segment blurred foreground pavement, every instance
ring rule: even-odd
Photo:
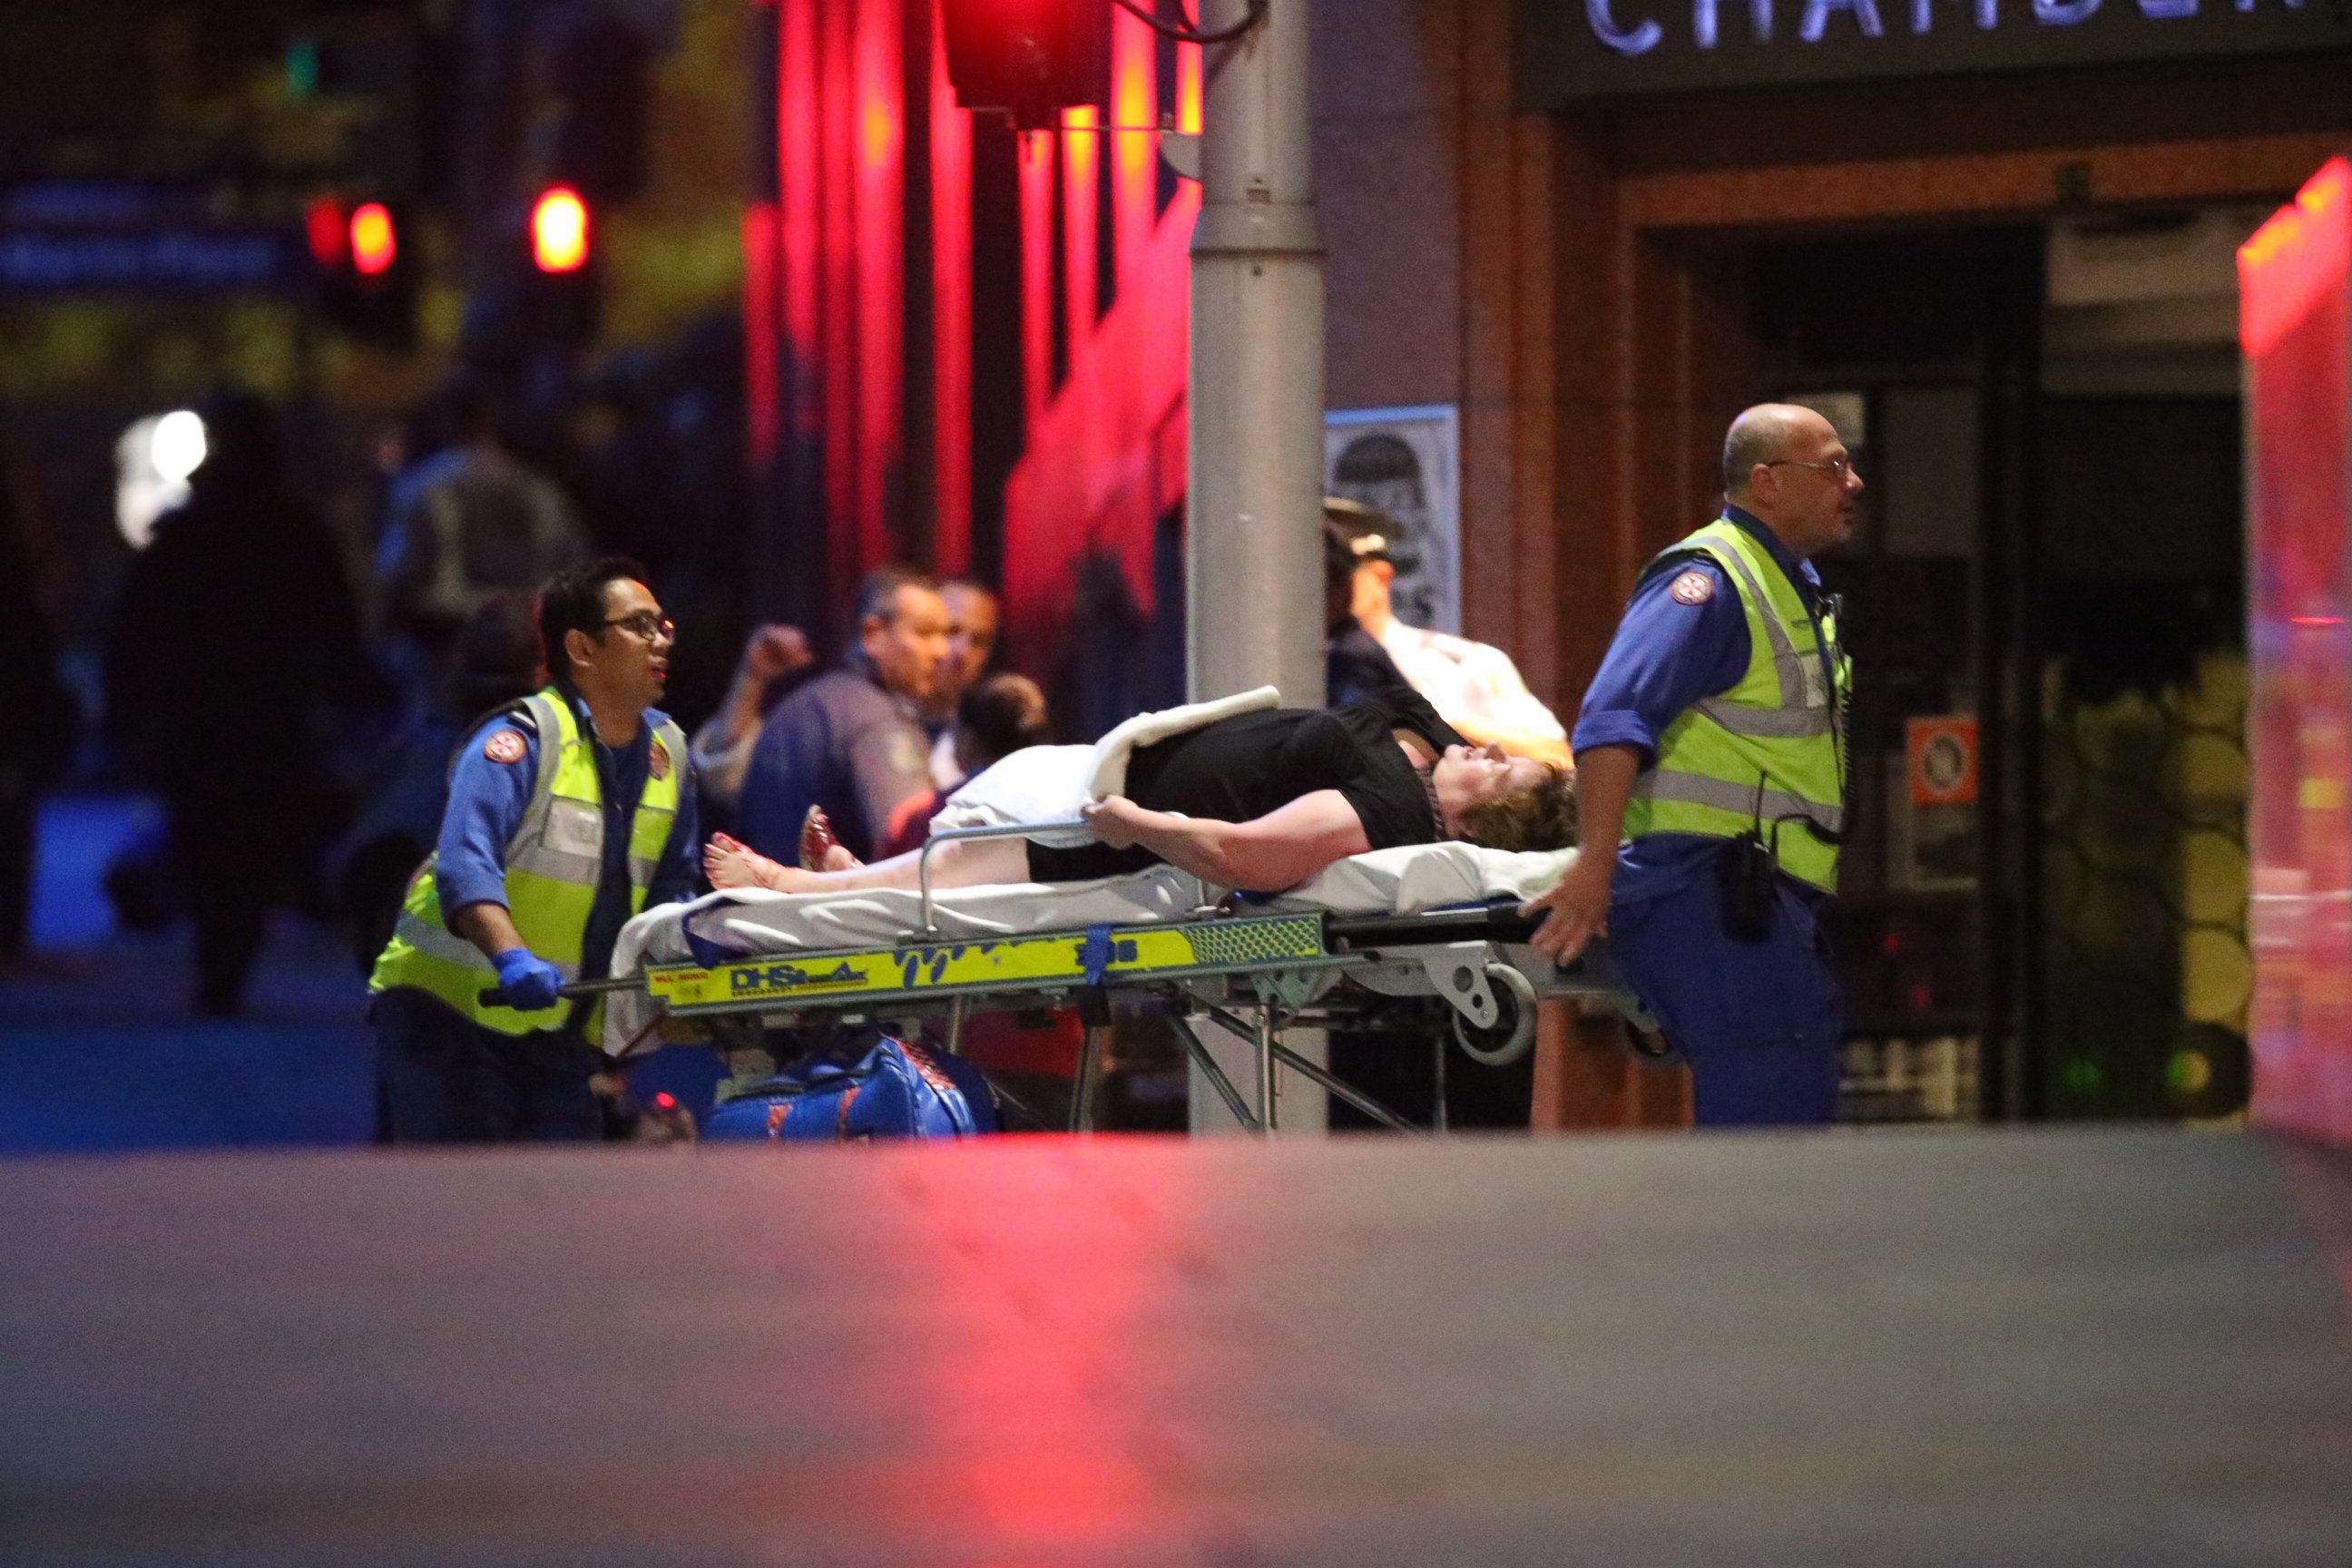
[[[2340,1568],[2352,1558],[2352,1157],[2245,1133],[2042,1130],[1490,1140],[1006,1139],[934,1146],[276,1152],[0,1163],[0,1560],[16,1568],[254,1564],[749,1565],[1447,1565],[1604,1563],[1622,1568],[2076,1564]]]

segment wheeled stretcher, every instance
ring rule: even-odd
[[[1534,924],[1515,912],[1519,900],[1555,882],[1569,852],[1517,856],[1452,843],[1380,851],[1345,860],[1304,887],[1264,902],[1209,901],[1210,890],[1171,866],[1092,882],[938,890],[919,889],[806,896],[737,890],[646,912],[629,924],[615,952],[605,1044],[618,1057],[644,1048],[667,1019],[701,1025],[722,1050],[753,1049],[761,1031],[860,1024],[923,1028],[936,1043],[957,1051],[966,1019],[977,1014],[1075,1005],[1087,1026],[1069,1123],[1087,1128],[1106,1029],[1115,1016],[1150,1013],[1166,1020],[1235,1119],[1253,1130],[1274,1130],[1276,1069],[1287,1068],[1386,1125],[1410,1131],[1410,1124],[1285,1043],[1290,1029],[1420,1026],[1441,1065],[1449,1043],[1480,1063],[1509,1064],[1531,1047],[1540,999],[1600,999],[1648,1026],[1602,949],[1560,969],[1526,945]],[[1206,1047],[1203,1028],[1225,1030],[1247,1044],[1256,1080],[1245,1097]],[[938,833],[931,842],[1070,830],[1060,823]]]

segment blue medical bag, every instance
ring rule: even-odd
[[[961,1058],[885,1035],[854,1061],[822,1055],[803,1059],[778,1076],[718,1105],[703,1126],[702,1137],[714,1140],[862,1141],[874,1138],[954,1137],[997,1131],[999,1124],[993,1100],[982,1074]]]

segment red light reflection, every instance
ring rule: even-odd
[[[307,243],[316,263],[322,268],[339,267],[347,254],[348,230],[341,203],[332,196],[322,196],[310,201],[305,208],[305,227]]]
[[[2253,1113],[2263,1123],[2352,1141],[2352,644],[2344,628],[2352,592],[2347,563],[2352,360],[2347,358],[2352,234],[2345,195],[2352,166],[2332,160],[2238,251],[2248,429],[2246,474],[2251,682],[2247,730],[2253,769],[2248,823],[2252,880],[2249,926],[2257,973],[2248,1035],[2254,1059]]]

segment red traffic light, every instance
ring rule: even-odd
[[[942,29],[950,79],[960,104],[969,110],[989,109],[1008,111],[1018,127],[1045,128],[1056,124],[1061,109],[1104,100],[1108,80],[1109,5],[1101,0],[942,0]]]
[[[587,206],[576,191],[562,185],[545,190],[535,203],[530,218],[533,263],[541,272],[564,273],[578,271],[586,262],[589,251],[589,216]]]
[[[348,258],[349,230],[341,201],[332,196],[320,196],[310,201],[305,208],[305,233],[308,245],[316,264],[322,268],[339,268]]]
[[[381,203],[369,202],[353,209],[349,223],[350,253],[354,271],[364,277],[380,277],[390,270],[397,258],[396,228],[388,209]]]

